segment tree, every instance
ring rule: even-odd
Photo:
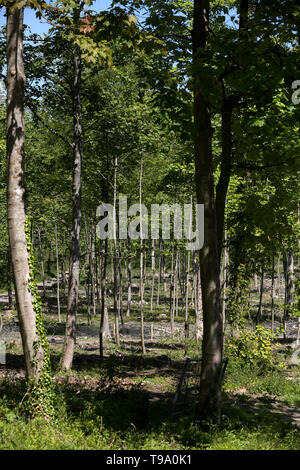
[[[34,269],[30,244],[30,224],[25,212],[24,140],[25,135],[24,114],[24,92],[25,76],[23,60],[23,21],[24,9],[8,6],[6,11],[7,19],[7,123],[6,138],[8,169],[7,204],[8,212],[8,228],[10,251],[13,270],[17,307],[28,381],[30,410],[31,414],[41,414],[48,419],[53,412],[51,389],[52,383],[48,345],[42,319],[42,314],[34,279]]]
[[[193,44],[193,74],[194,96],[194,141],[195,169],[197,204],[204,204],[204,245],[200,253],[201,284],[202,288],[203,318],[203,329],[202,360],[198,412],[198,416],[201,420],[216,409],[216,401],[220,400],[223,339],[223,333],[218,256],[217,245],[217,225],[215,203],[212,152],[212,133],[210,103],[201,88],[199,73],[202,65],[206,65],[205,55],[208,49],[209,13],[209,0],[194,0]]]

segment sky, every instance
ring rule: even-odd
[[[29,8],[25,8],[24,19],[24,24],[30,26],[32,33],[42,34],[47,32],[49,28],[45,20],[40,20],[36,18],[34,10]],[[106,10],[111,4],[111,0],[95,0],[91,8],[96,11]],[[6,23],[5,13],[5,9],[1,7],[0,12],[0,27],[4,26]]]

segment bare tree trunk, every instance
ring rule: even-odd
[[[91,249],[90,258],[91,288],[92,303],[93,311],[93,316],[96,316],[96,294],[95,283],[96,279],[95,272],[95,228],[94,223],[92,223],[91,228]]]
[[[55,221],[54,231],[55,229],[55,239],[56,259],[56,264],[57,284],[57,305],[58,321],[60,324],[61,320],[61,316],[60,297],[60,280],[59,261],[58,243],[57,230],[57,224]]]
[[[159,241],[159,260],[158,277],[157,295],[156,305],[159,306],[160,302],[160,290],[161,282],[162,264],[161,246],[161,241]]]
[[[144,256],[143,237],[143,233],[142,229],[143,225],[142,220],[142,190],[143,168],[143,157],[141,156],[140,168],[139,189],[140,216],[140,322],[141,342],[142,354],[146,354],[145,342],[144,337],[144,279]]]
[[[36,314],[34,308],[34,296],[30,288],[30,270],[25,227],[25,183],[24,160],[24,140],[25,136],[24,113],[24,91],[25,77],[23,59],[23,8],[11,10],[7,7],[7,119],[6,140],[8,173],[7,196],[8,227],[9,243],[14,279],[16,302],[25,361],[27,378],[37,384],[44,364],[45,350],[38,337],[36,326]]]
[[[37,227],[38,236],[39,246],[39,254],[41,266],[42,279],[43,285],[43,298],[45,301],[46,296],[45,281],[45,275],[44,262],[42,249],[41,236],[40,229],[41,228]]]
[[[287,309],[287,315],[291,315],[294,301],[294,256],[292,252],[287,253],[287,262],[286,283],[286,287],[287,295],[286,299]]]
[[[178,318],[178,288],[179,270],[179,266],[180,262],[179,255],[179,249],[177,246],[176,251],[176,259],[175,268],[174,287],[174,301],[175,305],[174,306],[175,318]]]
[[[81,56],[79,46],[74,46],[73,65],[74,76],[73,93],[73,111],[74,133],[74,157],[73,172],[72,195],[72,222],[70,252],[69,277],[68,297],[67,308],[66,329],[64,343],[62,363],[62,370],[68,370],[71,368],[74,354],[74,347],[76,339],[76,319],[78,304],[78,300],[80,281],[80,241],[81,219],[81,208],[82,204],[81,197],[81,171],[83,147],[82,142],[81,107]],[[79,14],[76,12],[74,21],[78,21]]]
[[[186,279],[185,306],[185,338],[188,338],[189,336],[189,327],[188,316],[189,296],[189,286],[190,282],[189,282],[190,262],[190,250],[188,253],[187,266],[186,275]]]
[[[255,322],[257,326],[261,320],[262,312],[262,300],[263,296],[264,280],[264,267],[262,264],[261,272],[260,289],[260,293],[258,309],[256,316],[256,320]]]
[[[278,299],[280,299],[280,290],[281,284],[280,267],[280,263],[281,259],[280,252],[278,253],[277,268],[277,277],[276,281],[277,285],[277,291]]]
[[[197,266],[196,290],[195,311],[195,335],[196,343],[199,343],[201,339],[201,314],[203,306],[202,305],[202,299],[201,284],[200,265],[197,261],[196,267]]]
[[[114,287],[114,324],[115,342],[118,347],[120,346],[119,326],[120,310],[119,298],[118,275],[118,270],[119,256],[117,246],[117,231],[116,210],[117,188],[118,157],[115,157],[114,180],[114,233],[113,242],[114,246],[113,253],[113,265]]]
[[[274,319],[274,300],[275,282],[275,257],[273,254],[272,259],[272,264],[271,283],[271,330],[272,334],[273,334],[275,330]]]
[[[154,296],[155,280],[155,266],[153,270],[152,268],[152,275],[151,286],[151,290],[150,307],[150,311],[152,314],[153,310],[153,304]]]
[[[164,253],[165,245],[163,240],[161,241],[162,247],[162,252],[163,250],[162,257],[162,261],[161,259],[162,264],[162,268],[163,284],[164,293],[166,294],[167,292],[167,287],[166,270],[166,256]]]
[[[175,289],[174,282],[174,246],[172,246],[172,256],[171,263],[170,282],[170,301],[169,299],[170,305],[170,327],[171,337],[173,340],[174,332],[174,309],[175,305],[174,298],[174,287]]]
[[[102,241],[101,257],[102,261],[101,262],[101,283],[100,285],[102,293],[101,294],[101,318],[99,336],[99,341],[100,357],[103,358],[104,346],[104,340],[106,337],[110,337],[109,324],[108,318],[107,299],[106,273],[107,269],[107,256],[108,252],[107,247],[108,243],[106,239]]]
[[[225,332],[226,318],[226,295],[228,280],[228,267],[229,263],[228,258],[228,249],[226,245],[227,239],[227,233],[225,229],[225,236],[224,238],[225,242],[225,246],[223,260],[223,270],[222,268],[223,276],[222,297],[222,308],[223,324],[223,328]]]
[[[66,268],[66,250],[65,237],[65,233],[63,233],[62,249],[61,266],[62,280],[62,284],[64,295],[65,299],[66,297],[66,287],[67,283]]]
[[[131,306],[132,297],[131,274],[131,241],[129,237],[127,239],[127,307],[126,316],[128,317],[130,316]]]
[[[222,359],[223,351],[223,326],[220,293],[219,260],[217,241],[217,225],[214,192],[214,183],[212,163],[212,130],[210,112],[210,104],[206,96],[202,94],[203,87],[200,82],[199,72],[197,72],[199,65],[204,60],[203,53],[208,48],[209,12],[209,0],[194,0],[193,49],[194,74],[193,78],[194,90],[194,142],[196,182],[197,204],[204,204],[204,246],[200,253],[201,277],[203,312],[203,331],[201,376],[197,417],[201,420],[220,408]]]
[[[119,281],[118,287],[119,285],[118,292],[119,312],[119,313],[122,325],[124,325],[124,321],[123,300],[123,283],[122,264],[121,247],[119,238],[117,237],[117,256],[118,276],[118,283]]]

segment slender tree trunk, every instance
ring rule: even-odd
[[[61,320],[61,316],[60,297],[60,280],[59,261],[58,243],[57,230],[57,224],[55,221],[55,228],[54,226],[55,234],[55,238],[56,258],[56,264],[57,284],[57,305],[58,321],[60,324]]]
[[[119,327],[120,312],[119,295],[118,271],[119,255],[117,247],[117,228],[116,211],[117,189],[117,181],[118,163],[118,159],[119,158],[115,157],[114,180],[114,236],[113,241],[114,245],[113,256],[113,265],[114,287],[114,319],[115,321],[114,326],[115,338],[115,342],[118,347],[120,346]]]
[[[256,317],[256,325],[258,325],[260,323],[262,314],[262,300],[263,296],[264,280],[264,266],[262,266],[261,271],[260,290],[259,302],[258,309]]]
[[[44,263],[42,247],[41,238],[40,228],[38,226],[37,229],[38,234],[39,250],[39,254],[41,266],[42,279],[43,285],[43,298],[45,301],[46,296],[45,281],[45,274]]]
[[[280,267],[280,263],[281,259],[280,252],[278,253],[277,268],[277,277],[276,281],[277,285],[277,292],[278,298],[280,301],[280,292],[281,282]]]
[[[124,320],[123,299],[123,280],[122,267],[122,263],[121,246],[119,238],[117,236],[116,244],[117,242],[117,254],[118,280],[118,287],[119,285],[118,292],[119,312],[120,317],[122,325],[124,325]]]
[[[200,265],[197,261],[197,268],[196,289],[195,310],[195,337],[196,343],[199,343],[201,339],[201,314],[203,306],[202,305],[202,301],[201,282]]]
[[[49,275],[53,274],[51,272],[51,259],[52,249],[52,245],[50,241],[49,247],[47,263],[47,269],[48,275]]]
[[[287,315],[291,315],[292,311],[291,309],[293,305],[294,301],[294,256],[292,252],[287,253],[287,262],[286,283],[286,290],[287,294],[286,299],[287,311]]]
[[[139,188],[139,193],[140,215],[140,322],[141,342],[142,354],[146,354],[145,342],[144,337],[144,283],[145,285],[144,278],[144,272],[145,274],[144,265],[144,254],[143,237],[143,233],[142,229],[143,225],[142,220],[142,191],[143,169],[143,157],[141,157],[140,169]]]
[[[166,295],[167,291],[167,286],[166,269],[166,255],[164,254],[165,244],[164,246],[164,242],[162,239],[162,251],[163,249],[162,258],[162,268],[163,282],[163,286],[164,292]]]
[[[226,318],[226,294],[228,282],[228,269],[229,263],[228,259],[229,255],[228,253],[228,249],[226,245],[227,241],[227,232],[225,229],[225,246],[223,260],[223,265],[222,269],[223,275],[222,296],[222,307],[223,325],[223,329],[225,332]]]
[[[170,296],[169,300],[170,306],[170,327],[171,337],[173,340],[174,332],[174,246],[172,246],[171,264],[170,279]]]
[[[192,252],[188,251],[187,260],[186,278],[185,297],[185,338],[189,338],[189,328],[188,317],[189,297],[190,276],[190,271],[191,253]],[[188,233],[189,239],[191,238],[191,234],[193,221],[193,215],[191,211],[191,215],[189,223],[189,229]],[[191,207],[193,207],[193,196],[191,196]]]
[[[186,282],[185,301],[185,338],[188,338],[189,336],[189,324],[188,320],[189,318],[188,314],[189,300],[189,288],[190,280],[189,282],[190,263],[190,252],[189,250],[187,257],[188,255],[187,263],[186,278]]]
[[[156,304],[158,307],[160,303],[160,288],[161,284],[162,268],[162,261],[161,248],[162,250],[161,243],[161,239],[159,242],[159,260],[158,277],[157,293],[157,297]]]
[[[151,290],[150,307],[150,311],[152,314],[153,308],[154,293],[155,281],[155,269],[156,268],[152,269],[152,275],[151,286]]]
[[[65,233],[63,233],[62,249],[61,266],[62,280],[62,284],[64,296],[66,299],[66,284],[67,286],[66,278],[67,280],[66,271],[66,250],[65,237]]]
[[[81,219],[81,208],[82,204],[81,197],[81,174],[82,156],[83,150],[82,141],[81,108],[81,58],[79,46],[74,46],[73,65],[74,76],[73,93],[73,111],[74,133],[74,154],[73,175],[72,198],[72,222],[70,252],[69,280],[67,310],[66,327],[62,364],[62,370],[68,370],[71,368],[74,354],[74,347],[76,339],[76,319],[78,304],[78,300],[80,281],[80,241]]]
[[[222,144],[221,167],[220,175],[216,189],[216,206],[217,228],[217,240],[219,264],[221,260],[223,240],[226,200],[229,185],[231,170],[232,148],[232,116],[234,108],[239,104],[240,98],[239,92],[227,96],[224,81],[222,77],[223,100],[222,113]],[[240,0],[239,36],[239,40],[244,42],[247,38],[248,16],[248,0]]]
[[[275,257],[273,254],[272,259],[272,264],[271,283],[271,332],[274,333],[275,329],[274,307],[274,301],[275,283]]]
[[[100,286],[102,291],[101,296],[101,316],[99,336],[99,340],[100,358],[103,358],[104,352],[104,340],[106,337],[110,337],[109,324],[108,318],[107,299],[106,273],[107,269],[107,264],[108,244],[107,239],[102,241],[101,258],[102,259],[101,264],[102,271],[101,274],[101,282]]]
[[[220,293],[219,260],[217,237],[217,226],[214,190],[212,147],[212,131],[209,100],[202,93],[202,87],[198,70],[201,63],[204,59],[204,50],[208,48],[207,43],[209,24],[209,0],[194,0],[193,49],[194,110],[194,142],[197,203],[204,204],[204,246],[200,253],[201,279],[203,311],[203,328],[202,361],[199,397],[197,416],[200,421],[220,407],[222,361],[223,349],[223,326]]]
[[[174,308],[175,312],[175,316],[176,320],[178,318],[179,298],[179,280],[180,272],[179,274],[180,260],[180,254],[179,249],[177,246],[176,253],[176,259],[174,283],[174,292],[175,304]]]
[[[131,241],[129,237],[127,239],[127,307],[126,316],[129,317],[130,315],[131,308],[132,294],[132,282],[131,277],[132,279],[131,270]]]
[[[91,248],[90,259],[91,289],[92,304],[93,312],[93,316],[96,316],[96,295],[95,282],[96,278],[95,273],[95,228],[94,223],[92,223],[91,228]]]

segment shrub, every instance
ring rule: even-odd
[[[266,367],[274,367],[273,352],[273,347],[275,336],[271,331],[259,325],[254,331],[244,331],[240,333],[238,337],[232,337],[228,338],[226,343],[228,355],[241,359],[244,362],[251,366]]]

